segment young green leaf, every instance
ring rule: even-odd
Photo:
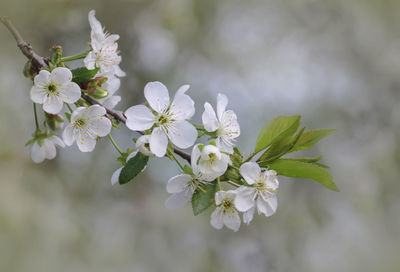
[[[129,182],[136,176],[146,167],[149,157],[145,156],[140,153],[138,153],[138,154],[131,158],[125,165],[121,171],[121,172],[119,176],[119,183],[121,184],[125,184]]]
[[[315,164],[298,161],[291,159],[278,159],[269,165],[270,169],[277,171],[278,175],[280,175],[297,178],[304,178],[311,179],[319,183],[329,189],[335,191],[339,191],[339,190],[334,182],[332,177],[329,172],[328,172],[323,168]]]
[[[297,130],[300,124],[300,115],[296,115],[294,116],[279,116],[273,120],[263,128],[258,137],[255,148],[255,152],[257,153],[286,137],[293,135]]]
[[[87,82],[95,76],[99,70],[99,68],[96,68],[92,70],[88,70],[88,69],[84,67],[82,67],[71,70],[73,77],[72,81],[76,83],[82,83]]]
[[[319,141],[323,138],[336,131],[335,129],[319,129],[315,130],[312,130],[305,132],[290,152],[293,152],[302,150],[307,149],[313,146]]]
[[[214,198],[216,190],[216,183],[211,183],[206,186],[203,187],[203,188],[205,192],[202,191],[197,189],[192,198],[192,207],[194,215],[197,215],[204,211],[209,207],[215,202]]]

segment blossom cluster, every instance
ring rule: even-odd
[[[117,160],[123,165],[111,175],[111,184],[124,184],[146,169],[148,159],[156,157],[165,157],[175,161],[181,169],[181,173],[169,179],[166,185],[166,190],[170,195],[164,205],[171,210],[181,208],[191,202],[195,215],[212,205],[216,208],[211,214],[210,224],[217,229],[225,227],[238,232],[242,221],[247,224],[251,222],[256,211],[260,215],[271,216],[277,211],[277,195],[279,184],[276,171],[270,164],[287,153],[307,148],[315,144],[317,138],[329,133],[321,131],[305,136],[301,146],[304,128],[294,135],[299,125],[299,116],[276,118],[275,123],[267,125],[260,134],[255,150],[246,160],[241,153],[236,143],[241,132],[237,116],[233,110],[227,109],[229,100],[227,96],[221,93],[216,96],[216,108],[206,101],[201,117],[202,124],[192,124],[191,120],[195,113],[195,103],[188,93],[190,85],[183,85],[175,93],[172,99],[167,88],[163,83],[156,81],[147,83],[144,88],[146,103],[132,106],[124,112],[116,112],[124,118],[116,118],[113,109],[121,100],[120,96],[114,95],[120,86],[120,78],[126,75],[119,67],[121,61],[117,41],[120,35],[110,34],[104,31],[93,10],[88,15],[91,28],[90,50],[83,54],[62,58],[60,48],[55,48],[48,67],[44,67],[32,77],[34,83],[30,92],[31,99],[34,103],[36,129],[32,139],[26,144],[30,147],[32,160],[36,163],[56,157],[56,147],[62,148],[76,144],[80,152],[90,152],[94,150],[98,140],[108,135],[112,143],[121,156]],[[129,129],[142,135],[136,139],[134,148],[122,151],[111,135],[111,130],[118,127],[120,122],[124,122]],[[77,59],[83,59],[84,67],[70,70],[65,62]],[[306,167],[321,167],[317,159],[300,159],[301,161],[288,161],[283,163],[311,163]],[[36,104],[42,104],[45,118],[43,130],[38,121]],[[185,164],[176,156],[181,150],[191,148],[191,155],[187,154]],[[251,161],[255,155],[269,147],[256,161]],[[333,189],[338,189],[332,184],[322,184]],[[57,136],[57,131],[62,129],[61,138]],[[203,136],[207,138],[200,141]]]

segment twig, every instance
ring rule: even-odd
[[[18,46],[23,54],[29,59],[35,62],[37,66],[48,68],[48,64],[45,62],[44,58],[35,53],[30,45],[24,41],[22,37],[10,20],[4,17],[0,17],[0,21],[4,24],[13,36],[16,41]],[[108,114],[125,124],[126,122],[126,118],[122,112],[117,111],[110,109],[106,107],[96,100],[91,97],[86,95],[82,93],[81,96],[82,98],[92,105],[97,104],[105,108]],[[183,151],[174,148],[174,153],[175,153],[190,163],[191,161],[191,156]],[[143,135],[144,133],[140,131],[138,132]]]

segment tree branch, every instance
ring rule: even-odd
[[[22,37],[10,20],[4,17],[0,17],[0,21],[4,24],[13,36],[17,43],[17,45],[21,51],[26,57],[34,62],[40,68],[42,67],[47,68],[49,67],[44,58],[35,53],[30,45],[24,41]],[[126,118],[123,113],[106,107],[96,100],[89,96],[82,93],[81,97],[91,105],[96,104],[101,106],[105,108],[108,114],[112,116],[121,122],[125,124],[126,122]],[[190,163],[191,161],[191,156],[188,154],[180,150],[174,148],[174,153],[175,153]],[[143,135],[144,133],[140,131],[137,132]]]

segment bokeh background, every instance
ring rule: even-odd
[[[190,94],[197,103],[195,121],[199,123],[205,100],[215,103],[217,92],[223,92],[230,97],[229,107],[237,113],[243,133],[238,142],[244,152],[250,153],[261,127],[278,115],[302,114],[304,124],[309,128],[335,128],[339,131],[302,155],[322,155],[342,192],[334,193],[311,181],[281,178],[278,212],[270,218],[258,217],[248,226],[243,225],[237,234],[228,230],[216,231],[209,224],[210,210],[194,218],[190,207],[172,212],[164,208],[166,181],[180,170],[168,160],[152,159],[147,171],[125,186],[110,186],[110,176],[119,165],[115,160],[117,154],[105,137],[99,142],[95,151],[88,154],[80,153],[75,146],[58,151],[57,159],[34,165],[24,145],[34,129],[29,90],[32,83],[21,74],[25,59],[17,49],[13,39],[4,27],[0,28],[0,271],[97,271],[335,271],[400,271],[400,169],[400,2],[396,0],[280,0],[152,0],[76,1],[46,0],[0,0],[0,15],[10,17],[25,38],[43,56],[53,44],[63,45],[66,56],[86,50],[90,32],[87,15],[90,9],[96,9],[98,18],[110,32],[120,34],[121,66],[129,75],[122,79],[120,93],[125,99],[116,107],[121,110],[143,101],[143,87],[146,82],[156,80],[164,82],[173,93],[181,84],[191,84]],[[127,148],[135,134],[124,128],[114,134],[121,146]]]

